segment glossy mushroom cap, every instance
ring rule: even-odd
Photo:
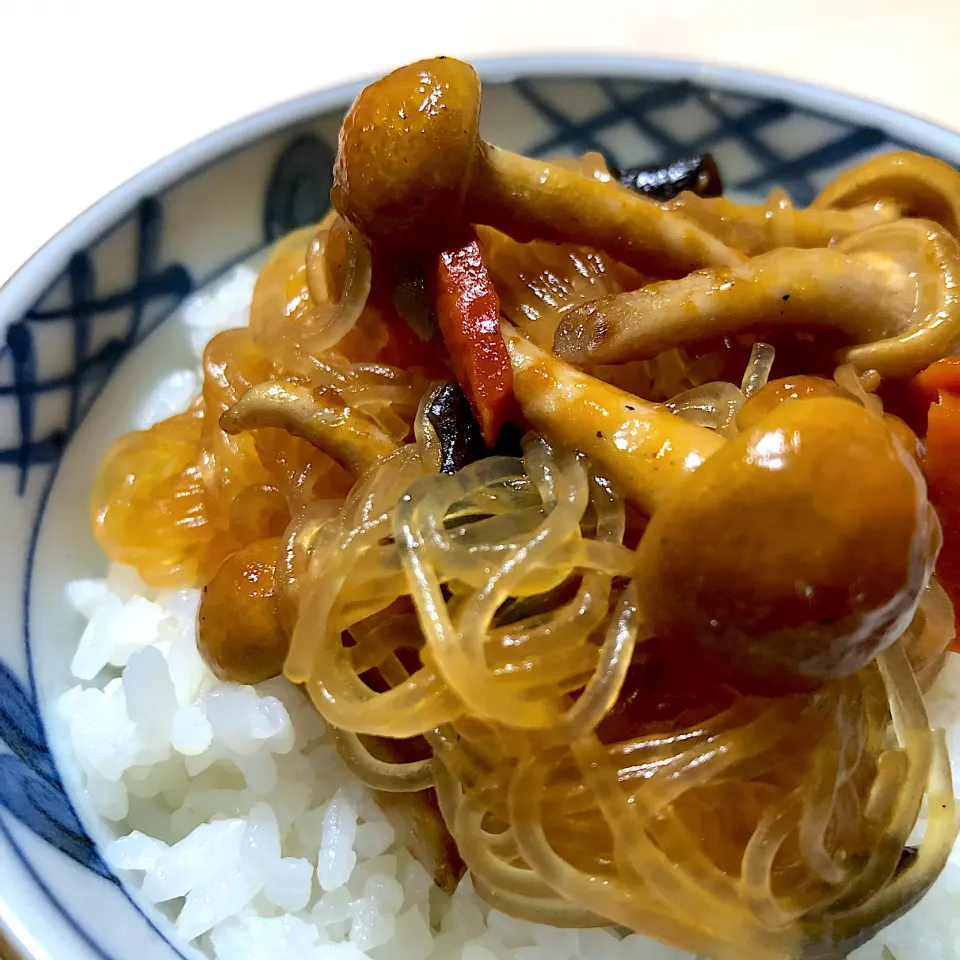
[[[452,58],[440,57],[417,62],[394,71],[362,91],[346,116],[341,130],[331,200],[338,211],[382,250],[397,255],[411,254],[442,241],[463,222],[463,206],[471,172],[477,156],[479,137],[480,81],[472,66]]]
[[[277,613],[275,599],[275,567],[279,541],[272,538],[253,542],[229,556],[203,591],[198,618],[198,649],[204,660],[216,676],[225,681],[246,684],[255,684],[280,675],[289,644]]]
[[[916,465],[881,419],[851,400],[823,398],[779,404],[760,424],[730,441],[674,490],[655,513],[638,548],[638,584],[644,608],[656,632],[671,643],[691,644],[707,662],[747,692],[774,693],[809,688],[821,680],[852,674],[902,634],[911,620],[940,546],[939,524],[927,503],[925,485]]]

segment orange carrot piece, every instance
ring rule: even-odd
[[[500,330],[499,301],[476,237],[472,235],[458,247],[440,251],[436,266],[436,303],[438,324],[450,356],[452,368],[468,399],[487,445],[491,447],[513,408],[512,371],[506,347]]]
[[[960,382],[956,394],[943,389],[939,390],[939,399],[929,407],[924,466],[928,487],[928,494],[940,520],[943,534],[943,545],[937,561],[936,571],[942,586],[953,602],[955,610],[955,621],[960,633]]]

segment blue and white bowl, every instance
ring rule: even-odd
[[[0,519],[0,607],[5,613],[0,631],[0,937],[26,957],[50,960],[135,957],[146,960],[195,955],[196,951],[176,943],[164,918],[148,914],[111,872],[97,852],[110,835],[74,788],[78,774],[69,752],[59,745],[51,705],[70,684],[68,666],[82,624],[64,601],[64,584],[77,576],[99,575],[107,565],[94,546],[86,508],[92,474],[109,441],[132,424],[122,396],[131,396],[167,363],[159,327],[187,297],[291,229],[317,220],[327,206],[339,121],[361,84],[352,84],[282,105],[206,137],[130,180],[79,217],[38,252],[0,291]],[[960,135],[880,106],[793,82],[732,70],[638,59],[546,58],[484,63],[484,136],[493,143],[538,156],[598,150],[619,167],[711,150],[719,163],[729,190],[757,196],[781,185],[802,205],[838,170],[872,153],[903,146],[960,163]],[[103,403],[96,402],[108,381],[113,381]]]

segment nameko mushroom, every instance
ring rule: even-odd
[[[271,427],[282,429],[313,444],[339,462],[357,478],[382,457],[389,456],[398,445],[384,434],[373,420],[355,409],[341,405],[332,405],[318,401],[308,387],[291,382],[261,383],[250,388],[220,417],[220,426],[226,433],[235,434],[243,431]]]
[[[913,616],[940,544],[939,527],[927,504],[922,477],[883,419],[853,400],[830,396],[778,403],[760,422],[730,440],[602,382],[544,352],[505,323],[504,332],[513,365],[515,392],[525,415],[535,427],[584,452],[651,519],[637,552],[636,575],[642,605],[659,635],[694,640],[720,671],[732,671],[740,684],[761,693],[803,688],[821,678],[850,675],[901,634]],[[859,476],[858,485],[843,484],[840,476]]]
[[[661,277],[677,277],[704,266],[735,266],[744,258],[688,219],[639,196],[550,163],[521,156],[485,143],[479,136],[480,80],[472,67],[455,59],[440,57],[404,66],[363,90],[351,108],[342,126],[331,197],[334,207],[380,250],[403,258],[441,245],[469,223],[493,226],[518,240],[543,239],[577,242],[608,252],[622,262]]]
[[[649,358],[671,348],[742,333],[787,328],[834,329],[854,344],[839,351],[836,363],[850,363],[860,370],[875,369],[883,376],[910,376],[953,349],[960,340],[960,247],[952,236],[931,221],[904,219],[852,234],[832,248],[804,249],[782,248],[756,257],[737,267],[701,270],[679,280],[665,281],[589,302],[565,314],[555,333],[554,351],[571,363],[610,363]]]

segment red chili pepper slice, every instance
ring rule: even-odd
[[[927,415],[926,452],[923,465],[928,487],[928,495],[937,512],[943,530],[943,545],[937,561],[936,571],[941,584],[953,602],[955,610],[955,621],[960,633],[960,358],[947,358],[933,364],[915,378],[911,385],[916,395],[932,400]]]
[[[928,404],[937,402],[942,392],[960,395],[960,357],[953,356],[941,359],[933,363],[911,380],[911,389],[918,398],[923,398]]]
[[[506,346],[500,330],[498,297],[475,235],[471,236],[458,246],[440,251],[436,265],[436,305],[438,325],[450,356],[451,364],[478,421],[486,444],[492,446],[501,428],[509,417],[513,406],[512,371]]]

